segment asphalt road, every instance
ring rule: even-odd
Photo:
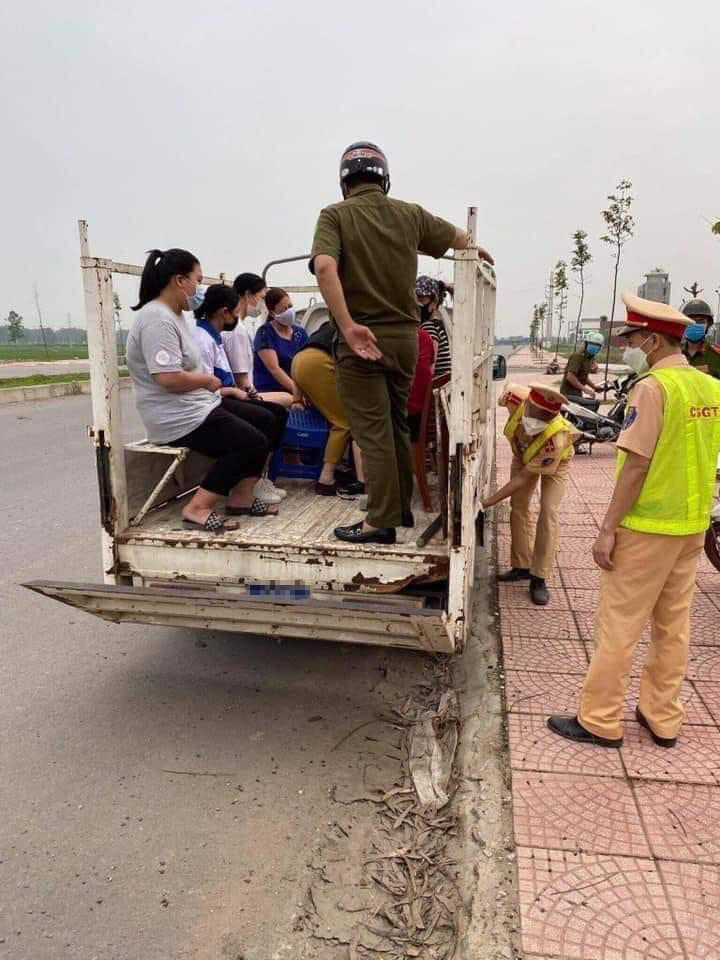
[[[7,362],[0,363],[0,380],[7,378],[27,377],[37,375],[55,375],[71,373],[89,372],[89,360],[78,359],[80,360],[54,361],[43,362],[39,361]]]
[[[0,627],[2,632],[0,738],[3,776],[0,833],[0,956],[20,960],[215,960],[289,960],[305,955],[304,933],[295,929],[315,845],[339,812],[328,794],[339,781],[359,791],[366,766],[358,732],[336,747],[342,737],[376,717],[394,697],[421,679],[426,659],[418,654],[309,642],[288,642],[167,628],[109,624],[25,590],[18,584],[35,578],[97,582],[100,577],[97,501],[91,447],[84,430],[90,419],[89,399],[85,396],[0,406],[0,483]],[[122,398],[129,437],[141,435],[129,393]]]

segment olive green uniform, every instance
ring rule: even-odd
[[[699,351],[692,356],[687,356],[688,362],[690,366],[694,367],[707,366],[707,373],[720,380],[720,354],[713,350],[712,346],[706,342],[703,350]]]
[[[336,351],[336,374],[339,395],[348,416],[353,437],[362,450],[368,483],[368,524],[377,528],[397,527],[410,509],[413,479],[407,412],[407,399],[415,369],[419,315],[414,293],[418,252],[440,258],[454,242],[455,226],[426,212],[422,207],[387,197],[379,185],[364,184],[353,189],[346,200],[321,210],[314,237],[311,257],[324,254],[335,258],[347,306],[353,320],[372,329],[383,357],[377,361],[362,360],[347,346],[340,333]]]
[[[589,356],[584,350],[574,352],[568,359],[564,372],[560,388],[560,393],[567,397],[574,396],[578,396],[579,392],[577,388],[569,383],[567,379],[568,373],[573,373],[582,385],[586,385],[589,381],[589,377],[594,361],[593,357]]]

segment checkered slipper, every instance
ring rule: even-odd
[[[226,518],[213,511],[211,511],[204,523],[201,523],[183,518],[183,526],[192,529],[198,529],[207,532],[217,533],[235,530],[238,528],[238,524],[231,521],[227,521]]]
[[[261,500],[256,498],[250,507],[238,507],[226,506],[226,514],[233,516],[251,516],[255,517],[276,516],[278,511],[272,509],[271,505]]]

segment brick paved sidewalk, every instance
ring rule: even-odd
[[[549,732],[544,724],[550,712],[575,712],[577,695],[589,659],[599,574],[590,549],[612,489],[615,449],[609,445],[596,445],[591,456],[575,457],[563,507],[557,564],[549,585],[553,597],[548,608],[533,607],[524,585],[499,585],[499,603],[506,683],[506,705],[511,754],[515,838],[518,849],[522,944],[526,960],[717,960],[720,956],[720,576],[702,555],[693,610],[690,661],[683,692],[688,715],[676,748],[659,749],[632,718],[646,641],[637,652],[626,708],[625,744],[619,751],[575,745]],[[498,565],[501,570],[509,566],[510,526],[503,519],[498,524]],[[498,441],[498,486],[509,478],[510,447],[500,434]],[[527,350],[511,359],[508,380],[527,382],[534,377],[512,371],[532,364]]]

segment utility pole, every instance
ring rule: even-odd
[[[46,358],[49,358],[48,346],[43,323],[39,300],[39,297],[37,283],[34,286],[34,296],[41,334],[45,350]]]
[[[71,334],[70,330],[71,326],[71,315],[69,312],[66,314],[67,324],[66,322],[67,332],[67,345],[71,345]]]

